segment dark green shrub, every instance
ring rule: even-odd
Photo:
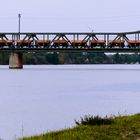
[[[86,116],[82,117],[81,118],[80,122],[79,120],[77,121],[75,120],[76,125],[109,125],[113,123],[114,123],[114,121],[113,117],[107,117],[107,116],[103,118],[97,115],[97,116],[84,115]]]

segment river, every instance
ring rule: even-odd
[[[99,115],[103,116],[113,114],[117,115],[120,114],[131,114],[140,112],[139,105],[140,107],[140,65],[42,65],[26,66],[25,64],[24,69],[20,70],[9,70],[7,66],[0,66],[0,133],[0,137],[4,140],[14,140],[19,137],[26,136],[43,133],[48,131],[71,127],[75,125],[74,120],[88,114],[95,115]]]

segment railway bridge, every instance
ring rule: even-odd
[[[10,54],[9,57],[9,68],[14,69],[22,69],[23,67],[22,57],[23,53],[34,52],[39,52],[43,51],[50,52],[99,52],[118,53],[116,52],[125,53],[139,53],[140,51],[140,31],[133,31],[135,32],[130,32],[110,33],[91,33],[87,32],[81,33],[33,33],[0,33],[0,52],[7,52]]]

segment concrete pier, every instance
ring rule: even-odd
[[[18,52],[19,53],[12,52],[9,57],[9,69],[22,69],[23,67],[23,54]]]

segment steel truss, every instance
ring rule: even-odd
[[[140,52],[140,31],[135,31],[137,32],[131,32],[111,33],[0,33],[0,52],[7,51],[30,52],[28,51],[55,51],[60,52],[58,51],[71,52],[83,51],[96,52]]]

